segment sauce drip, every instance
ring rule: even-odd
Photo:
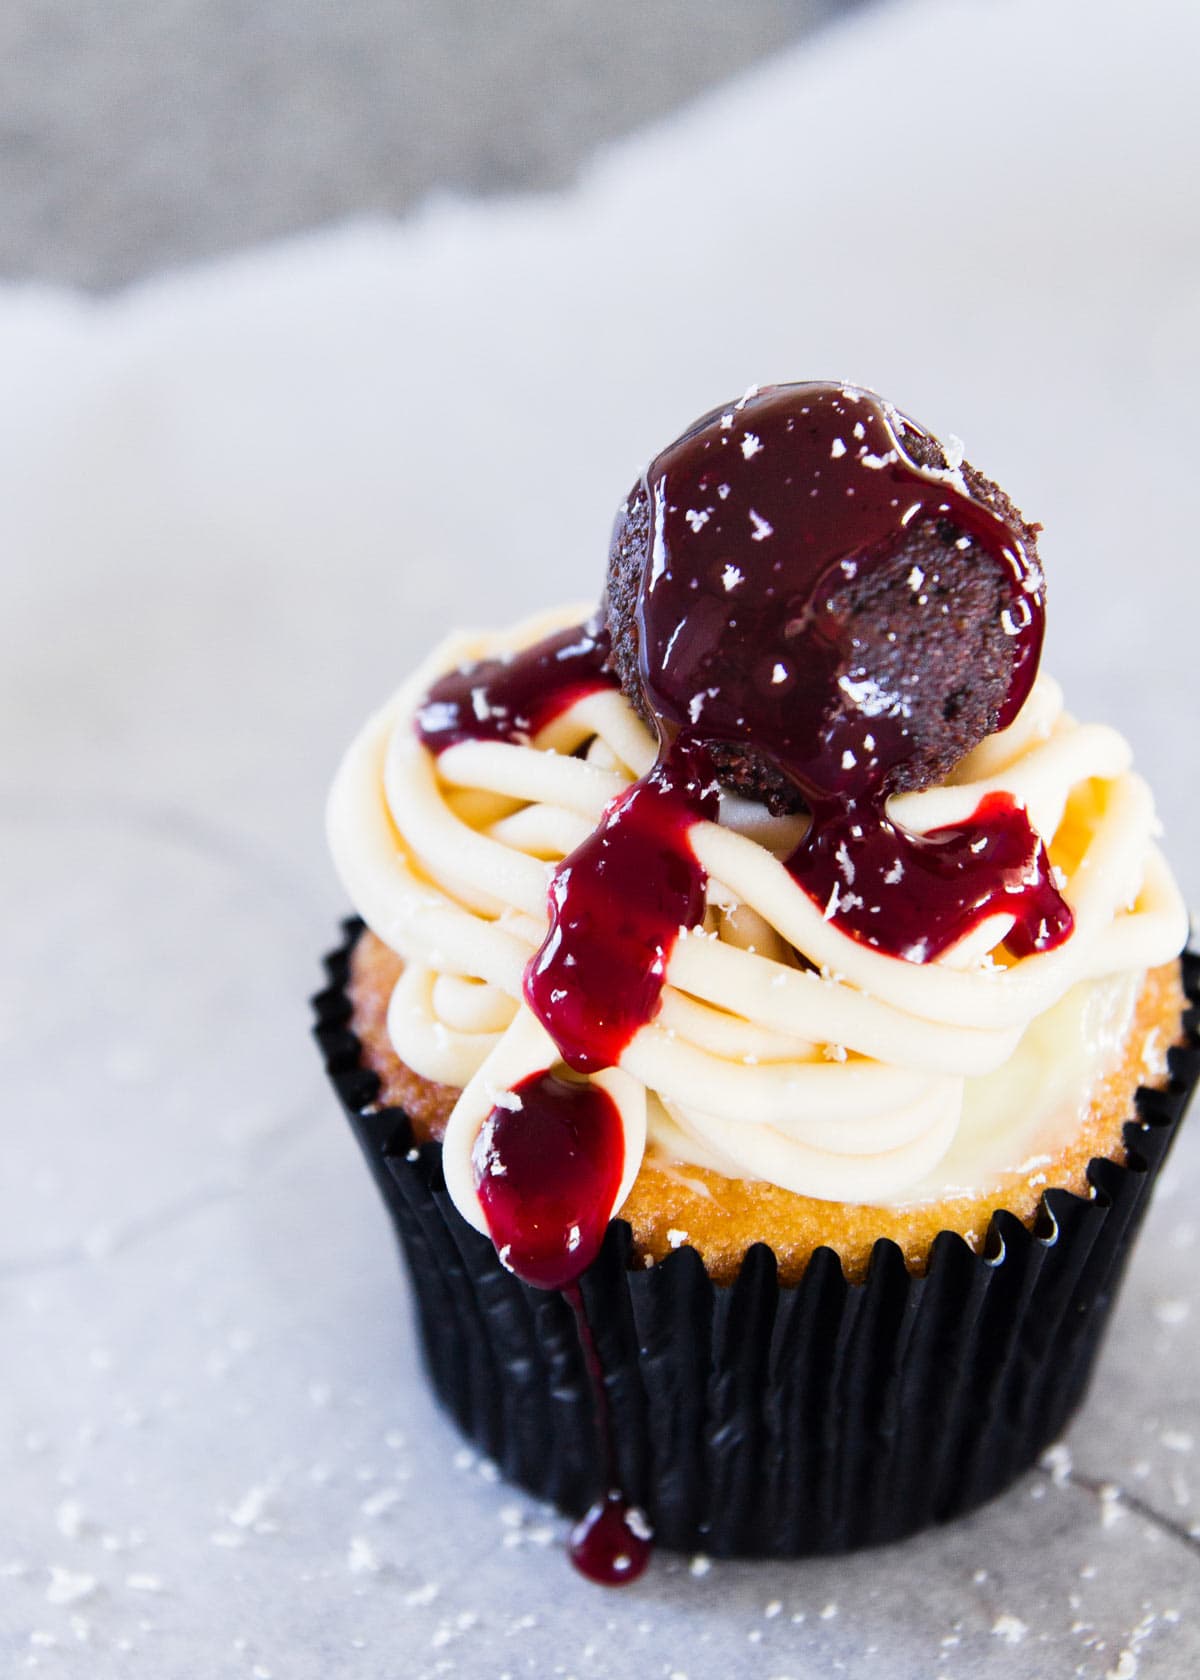
[[[525,971],[525,1000],[551,1034],[564,1061],[578,1072],[589,1073],[614,1065],[638,1029],[656,1015],[670,954],[681,927],[697,926],[705,911],[705,876],[690,847],[687,835],[694,821],[717,816],[718,798],[712,771],[703,752],[681,740],[661,755],[652,770],[610,805],[597,829],[556,869],[549,892],[550,926],[546,939]]]
[[[705,883],[685,838],[695,816],[715,813],[715,789],[702,787],[702,756],[683,748],[615,802],[595,835],[556,872],[551,891],[552,933],[528,969],[526,988],[536,1013],[549,1024],[567,1064],[584,1073],[615,1064],[631,1033],[656,1010],[671,945],[680,925],[703,915]],[[560,1290],[573,1309],[593,1398],[604,1492],[572,1531],[568,1552],[575,1569],[597,1585],[625,1585],[644,1573],[652,1551],[650,1526],[621,1492],[603,1372],[577,1280],[600,1252],[624,1171],[624,1137],[619,1113],[605,1090],[546,1070],[526,1079],[487,1115],[472,1152],[475,1182],[492,1237],[504,1266],[535,1287]],[[469,739],[524,744],[581,696],[616,683],[606,670],[608,633],[595,623],[558,632],[510,659],[485,661],[442,677],[431,689],[415,719],[419,739],[436,753]],[[629,913],[614,918],[610,895],[623,896]]]
[[[1015,920],[1003,942],[1016,958],[1058,945],[1071,931],[1073,916],[1054,883],[1050,861],[1023,808],[1004,792],[986,795],[968,822],[912,835],[884,815],[862,812],[852,803],[841,809],[817,810],[811,831],[786,864],[795,879],[845,933],[914,963],[925,963],[949,948],[990,915],[1011,914]]]
[[[416,714],[415,726],[419,739],[435,754],[466,741],[496,741],[524,745],[579,698],[614,685],[604,668],[609,649],[608,631],[596,621],[558,631],[511,657],[487,659],[445,674],[432,686]]]
[[[611,1586],[623,1585],[637,1578],[646,1568],[652,1549],[652,1534],[643,1512],[631,1505],[620,1490],[613,1428],[600,1358],[578,1283],[562,1291],[575,1316],[580,1342],[592,1390],[606,1492],[573,1528],[568,1552],[576,1569],[594,1583]]]
[[[472,1159],[480,1200],[502,1262],[521,1279],[543,1289],[563,1289],[573,1285],[598,1254],[619,1189],[624,1165],[624,1141],[620,1114],[607,1092],[594,1083],[571,1080],[549,1070],[529,1076],[490,1111],[476,1139]]]
[[[568,1553],[579,1572],[600,1585],[622,1585],[643,1573],[651,1553],[651,1532],[644,1516],[620,1492],[614,1437],[600,1358],[578,1280],[599,1253],[619,1190],[624,1162],[624,1139],[619,1112],[603,1088],[545,1071],[525,1078],[487,1117],[472,1150],[475,1182],[501,1262],[524,1281],[540,1288],[560,1290],[573,1311],[592,1395],[605,1492],[573,1529]]]
[[[610,1586],[624,1585],[638,1578],[646,1568],[652,1551],[652,1534],[618,1491],[612,1491],[602,1500],[596,1502],[572,1531],[568,1549],[571,1561],[580,1573],[596,1584]]]

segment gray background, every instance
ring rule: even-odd
[[[1200,386],[1197,83],[1200,17],[1192,0],[907,0],[864,9],[721,81],[668,119],[582,160],[569,190],[429,205],[112,290],[118,276],[349,208],[346,165],[310,212],[276,186],[253,206],[232,189],[248,121],[230,41],[265,14],[229,8],[210,29],[169,8],[93,22],[90,54],[68,10],[5,8],[1,29],[24,17],[16,93],[30,150],[20,170],[4,147],[4,225],[25,241],[0,270],[90,279],[100,295],[0,283],[0,1354],[0,1674],[58,1680],[701,1680],[1190,1680],[1200,1669],[1200,1115],[1185,1130],[1156,1196],[1088,1402],[1055,1458],[970,1519],[883,1552],[789,1566],[662,1557],[628,1593],[608,1596],[571,1575],[560,1525],[469,1455],[427,1395],[382,1210],[318,1072],[304,1000],[345,903],[325,854],[320,811],[336,759],[366,714],[451,624],[506,622],[557,599],[595,596],[612,509],[641,461],[696,413],[756,379],[841,373],[873,383],[968,449],[1043,524],[1051,607],[1046,659],[1079,716],[1117,723],[1156,793],[1183,889],[1200,902],[1194,391]],[[530,82],[613,87],[623,61],[589,71],[591,11],[575,16],[556,53],[508,42],[494,88],[428,26],[466,107],[523,109],[529,135],[554,127]],[[455,120],[461,180],[487,186],[494,124]],[[737,64],[753,8],[730,5],[701,73]],[[154,32],[209,69],[206,96],[145,44]],[[316,129],[296,118],[271,144],[286,162]],[[644,111],[667,101],[662,62],[640,79]],[[558,169],[582,155],[584,127],[562,123]]]
[[[108,0],[9,0],[0,10],[0,273],[109,287],[166,264],[177,264],[358,212],[403,212],[432,188],[482,193],[562,185],[594,145],[661,114],[704,87],[797,38],[848,5],[848,0],[365,0]]]

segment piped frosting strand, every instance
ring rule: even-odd
[[[658,1015],[634,1034],[616,1068],[597,1075],[622,1116],[626,1156],[618,1208],[648,1147],[816,1196],[859,1201],[903,1200],[953,1144],[967,1082],[1000,1070],[1029,1028],[1078,986],[1169,961],[1186,937],[1185,906],[1156,846],[1153,803],[1116,731],[1071,720],[1055,683],[1041,676],[1011,726],[969,753],[943,785],[894,798],[893,815],[915,834],[967,820],[987,793],[1002,792],[1026,810],[1048,847],[1076,925],[1064,944],[1014,960],[1001,948],[1012,917],[993,915],[956,948],[923,965],[895,959],[848,936],[807,896],[782,863],[798,829],[736,799],[723,800],[720,822],[696,821],[688,839],[708,878],[705,921],[674,943]],[[413,718],[434,680],[468,662],[507,655],[587,616],[576,608],[544,616],[503,633],[447,641],[365,728],[342,762],[329,803],[329,836],[339,874],[364,921],[406,961],[388,1016],[395,1052],[421,1076],[464,1088],[444,1140],[447,1183],[464,1216],[486,1230],[470,1163],[476,1135],[495,1096],[556,1061],[554,1046],[521,997],[525,967],[547,933],[547,892],[554,867],[596,827],[608,804],[654,764],[655,744],[623,696],[610,688],[578,698],[527,745],[467,740],[435,756],[414,734]]]

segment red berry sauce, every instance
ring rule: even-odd
[[[415,729],[422,742],[436,754],[465,741],[498,741],[523,745],[577,700],[614,684],[605,671],[609,643],[607,632],[597,621],[560,630],[513,656],[487,659],[447,673],[434,683],[415,715]]]
[[[653,769],[610,805],[597,829],[556,869],[549,892],[550,930],[526,971],[524,989],[528,1004],[551,1034],[565,1063],[583,1073],[614,1066],[638,1029],[656,1015],[670,953],[681,927],[692,927],[704,919],[706,879],[687,838],[696,819],[717,817],[719,795],[704,752],[681,740],[659,757]]]
[[[620,1489],[615,1440],[602,1365],[578,1283],[562,1291],[575,1315],[580,1342],[593,1393],[606,1492],[573,1528],[568,1549],[572,1562],[581,1574],[598,1584],[612,1586],[627,1584],[643,1573],[652,1552],[652,1532],[643,1512],[631,1505]]]
[[[651,1553],[651,1533],[643,1515],[632,1507],[619,1489],[615,1446],[602,1368],[578,1281],[599,1253],[619,1191],[624,1164],[624,1142],[620,1113],[602,1087],[547,1071],[526,1078],[486,1118],[473,1149],[474,1180],[501,1262],[524,1281],[539,1288],[560,1290],[573,1309],[592,1393],[605,1492],[573,1530],[568,1551],[577,1570],[601,1585],[623,1585],[643,1573]]]
[[[524,1079],[510,1094],[511,1105],[492,1108],[476,1139],[472,1157],[476,1184],[492,1236],[504,1264],[523,1280],[543,1289],[562,1289],[574,1284],[599,1251],[620,1185],[624,1165],[623,1132],[619,1111],[605,1090],[591,1082],[571,1080],[547,1070]]]
[[[524,995],[568,1067],[584,1075],[615,1065],[637,1031],[656,1016],[674,940],[704,918],[706,877],[689,844],[691,824],[719,813],[710,748],[742,743],[768,759],[799,789],[812,820],[786,868],[840,930],[875,949],[912,962],[928,962],[995,913],[1014,917],[1006,943],[1015,956],[1052,948],[1069,935],[1073,922],[1027,814],[1004,793],[986,797],[968,822],[917,836],[886,814],[894,770],[912,753],[904,694],[883,689],[850,623],[828,608],[835,586],[891,561],[915,521],[937,520],[1000,567],[1007,584],[1002,624],[1013,642],[1011,681],[999,723],[1012,722],[1035,679],[1044,626],[1041,573],[1016,530],[971,494],[959,474],[921,470],[898,445],[897,427],[916,432],[869,393],[832,385],[771,386],[704,418],[652,462],[644,478],[652,522],[638,604],[640,678],[660,734],[655,767],[611,804],[596,831],[555,869],[549,892],[550,931],[525,971]],[[532,1075],[486,1117],[472,1156],[480,1200],[503,1263],[532,1286],[561,1290],[574,1308],[595,1401],[605,1491],[571,1536],[571,1559],[588,1578],[610,1585],[635,1579],[649,1560],[649,1530],[620,1494],[604,1381],[577,1281],[599,1252],[624,1173],[621,1117],[606,1091],[548,1069]],[[471,739],[526,743],[579,697],[617,684],[608,667],[609,637],[598,621],[559,632],[510,658],[486,660],[440,678],[417,713],[416,732],[433,752]]]
[[[640,1576],[647,1566],[652,1550],[652,1536],[641,1515],[635,1513],[619,1492],[611,1491],[601,1500],[597,1501],[573,1529],[569,1545],[569,1555],[577,1570],[596,1584],[610,1586],[624,1585]]]
[[[1053,947],[1071,933],[1073,915],[1055,885],[1045,848],[1021,807],[1005,792],[986,795],[966,824],[942,827],[923,835],[910,834],[883,814],[853,805],[819,815],[812,828],[786,866],[838,927],[858,940],[915,963],[924,963],[955,944],[989,915],[1008,914],[1015,918],[1004,942],[1017,958]]]

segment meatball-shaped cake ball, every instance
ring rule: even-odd
[[[849,385],[808,383],[767,386],[707,415],[654,459],[618,514],[610,553],[606,605],[613,666],[631,704],[665,741],[683,734],[705,746],[723,783],[782,811],[922,788],[941,779],[967,751],[1015,716],[1035,677],[1043,631],[1043,584],[1035,533],[1002,490],[877,396]]]

